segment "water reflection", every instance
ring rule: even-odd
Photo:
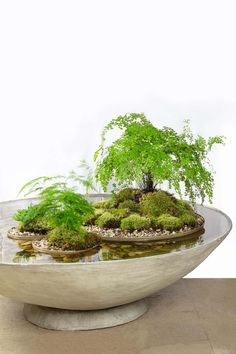
[[[104,243],[99,247],[77,255],[63,256],[52,256],[35,252],[32,246],[32,241],[16,241],[6,237],[4,240],[4,262],[25,263],[44,263],[44,262],[74,263],[97,262],[111,260],[117,260],[135,258],[144,257],[163,254],[181,250],[193,247],[205,241],[203,237],[204,231],[196,235],[198,236],[191,239],[174,241],[168,243],[162,242],[149,243],[144,245],[120,244]]]
[[[32,258],[36,258],[36,255],[35,255],[33,250],[24,250],[17,252],[13,258],[13,262],[15,263],[19,263],[23,261],[27,261],[31,259]]]

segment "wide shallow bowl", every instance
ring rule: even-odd
[[[191,247],[164,254],[139,258],[105,261],[77,263],[58,263],[54,262],[36,263],[15,263],[8,259],[5,246],[7,230],[15,224],[12,220],[12,215],[16,210],[29,204],[31,200],[19,200],[0,203],[0,211],[1,242],[2,248],[0,254],[0,293],[5,296],[28,304],[25,309],[25,315],[30,321],[43,327],[58,329],[85,329],[107,327],[130,321],[140,316],[147,308],[143,301],[139,301],[164,288],[186,275],[198,266],[224,239],[230,231],[232,226],[230,218],[221,211],[209,207],[197,206],[197,212],[205,218],[205,232],[202,237],[202,241]],[[74,314],[74,320],[71,319],[70,326],[68,316]],[[81,311],[70,311],[52,310],[54,309],[77,310]],[[106,311],[95,311],[102,309],[110,309]],[[43,307],[52,308],[47,310]]]

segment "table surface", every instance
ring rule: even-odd
[[[27,322],[24,318],[22,312],[23,304],[15,302],[0,296],[0,354],[7,354],[213,354],[236,354],[236,279],[183,279],[179,281],[149,298],[150,309],[144,316],[133,322],[120,326],[106,329],[81,332],[61,332],[42,329]]]

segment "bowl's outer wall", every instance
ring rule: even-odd
[[[199,265],[223,240],[229,232],[231,228],[231,223],[226,216],[219,222],[219,225],[224,223],[220,234],[208,242],[182,251],[178,251],[161,255],[123,260],[105,261],[90,263],[74,263],[24,264],[4,263],[0,264],[0,293],[5,296],[22,302],[50,307],[75,310],[92,310],[112,307],[132,302],[146,297],[171,284],[186,275]],[[213,226],[214,234],[218,228],[218,224],[214,222]],[[208,209],[213,213],[218,213],[212,209]]]
[[[0,293],[5,296],[27,303],[59,308],[68,309],[89,310],[106,308],[120,305],[138,300],[150,295],[176,281],[191,271],[198,265],[216,248],[220,241],[216,241],[206,245],[197,247],[181,252],[176,252],[159,256],[147,257],[125,261],[102,262],[90,264],[67,264],[65,268],[59,264],[41,265],[2,265],[0,269]]]

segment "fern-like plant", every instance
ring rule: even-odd
[[[35,205],[31,205],[26,209],[21,210],[16,213],[15,219],[22,222],[24,224],[28,224],[42,218],[47,221],[48,225],[53,228],[57,228],[66,230],[79,231],[83,223],[87,216],[93,214],[94,210],[91,204],[80,194],[76,193],[75,189],[67,186],[65,182],[55,182],[46,187],[43,187],[41,177],[40,188],[38,185],[38,179],[37,179],[30,182],[24,187],[29,189],[31,193],[39,189],[38,197],[39,203]],[[49,181],[48,177],[45,182]]]
[[[94,158],[96,165],[96,178],[101,184],[105,192],[110,181],[114,181],[114,187],[132,186],[134,182],[145,192],[150,192],[154,191],[156,187],[167,181],[170,189],[173,188],[181,198],[186,195],[194,205],[197,198],[201,198],[202,203],[207,196],[212,202],[214,179],[212,169],[209,163],[208,155],[214,144],[224,144],[224,136],[219,136],[211,137],[207,140],[201,136],[194,137],[190,129],[188,120],[185,121],[184,127],[182,133],[177,133],[174,129],[166,127],[161,129],[156,127],[147,119],[143,113],[130,113],[112,120],[104,129],[102,133],[102,143],[95,153]],[[108,146],[105,145],[107,133],[114,129],[119,129],[121,132],[121,136]]]
[[[76,193],[76,189],[68,186],[63,176],[50,177],[41,177],[28,182],[21,191],[27,191],[27,195],[38,191],[38,204],[34,205],[31,204],[28,208],[18,211],[15,215],[15,219],[21,222],[21,227],[22,231],[30,230],[36,232],[38,225],[42,224],[47,226],[46,235],[47,241],[53,246],[59,247],[64,250],[79,250],[89,248],[100,243],[100,237],[95,233],[88,232],[82,225],[89,218],[94,214],[94,207],[80,194]]]

